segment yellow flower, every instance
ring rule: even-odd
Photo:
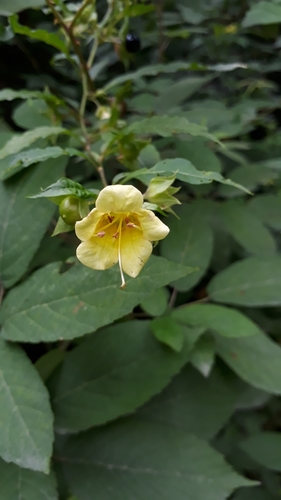
[[[139,273],[152,252],[152,241],[157,241],[166,237],[170,229],[150,210],[142,209],[143,199],[142,193],[133,186],[125,185],[115,185],[106,187],[101,191],[96,201],[96,206],[87,217],[76,223],[75,228],[77,236],[82,242],[77,249],[77,257],[82,264],[93,269],[100,270],[108,269],[118,262],[121,275],[121,288],[125,288],[125,281],[123,271],[131,277],[136,277]]]

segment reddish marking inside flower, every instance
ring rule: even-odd
[[[97,236],[100,238],[104,237],[106,233],[104,232],[106,231],[102,231],[98,233],[97,232]]]
[[[125,222],[127,225],[131,222],[130,221],[129,217],[127,217],[125,218]]]
[[[112,216],[108,215],[108,219],[110,223],[114,220],[114,216]]]

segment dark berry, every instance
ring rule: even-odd
[[[140,51],[141,45],[139,37],[135,34],[135,33],[131,32],[127,34],[125,42],[125,46],[128,53],[136,53]]]

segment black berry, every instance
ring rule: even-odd
[[[139,37],[134,33],[131,32],[126,35],[125,45],[127,52],[132,53],[136,53],[140,51],[141,45]]]

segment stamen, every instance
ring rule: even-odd
[[[116,239],[118,238],[119,232],[118,230],[112,237]]]
[[[102,232],[97,233],[97,236],[101,238],[105,236],[106,232],[105,234],[105,231],[100,231]]]
[[[119,237],[118,244],[118,260],[121,277],[121,284],[120,288],[123,289],[126,287],[126,284],[122,267],[121,252],[121,237],[122,231],[121,233],[122,227],[122,219],[121,217],[119,224],[118,231],[120,235]]]

